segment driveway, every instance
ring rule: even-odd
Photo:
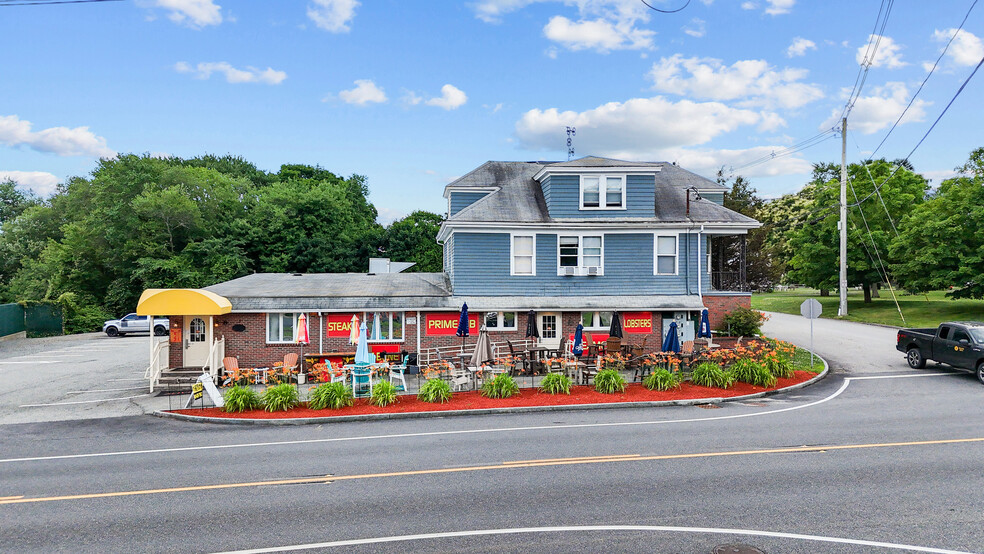
[[[0,343],[0,424],[100,418],[144,414],[168,405],[170,399],[150,397],[147,392],[147,382],[142,375],[148,362],[149,340],[146,335],[109,338],[101,332],[70,336],[11,340]]]

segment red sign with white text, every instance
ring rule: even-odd
[[[346,314],[328,314],[326,317],[326,336],[329,338],[347,338],[350,336],[352,324],[352,318],[354,314],[350,313]]]
[[[460,317],[460,313],[454,312],[449,313],[435,313],[425,314],[425,335],[430,336],[455,335],[457,330]],[[479,315],[477,314],[469,314],[469,336],[477,336],[479,328]]]
[[[623,329],[626,334],[651,334],[653,329],[652,322],[652,312],[631,312],[623,314]]]

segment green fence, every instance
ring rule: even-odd
[[[2,304],[0,307],[0,338],[25,331],[25,321],[24,308],[17,304]]]
[[[63,320],[61,307],[53,304],[30,304],[25,311],[25,326],[28,337],[37,337],[63,335]]]

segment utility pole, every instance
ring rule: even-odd
[[[840,191],[840,218],[839,222],[840,238],[839,294],[839,302],[838,317],[844,317],[848,315],[847,296],[847,169],[846,165],[847,125],[847,120],[845,116],[842,120],[842,157]]]

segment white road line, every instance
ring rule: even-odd
[[[35,404],[21,405],[20,408],[53,406],[70,405],[84,404],[104,402],[124,400],[130,400],[128,399],[150,396],[152,394],[142,394],[133,396],[114,398],[81,401],[63,402],[57,403]]]
[[[930,377],[945,376],[957,375],[962,374],[959,372],[947,372],[943,373],[931,373],[909,374],[885,375],[871,376],[853,377],[847,378],[851,380],[871,380],[882,379],[905,378]]]
[[[305,550],[346,546],[478,536],[568,532],[610,531],[681,533],[750,536],[788,539],[826,543],[831,543],[941,554],[970,554],[962,551],[867,540],[792,533],[741,529],[632,525],[588,525],[584,526],[567,526],[494,529],[433,533],[346,540],[267,548],[227,551],[219,554],[257,554]]]
[[[85,354],[77,354],[59,353],[47,352],[43,354],[48,357],[82,357],[87,355]]]
[[[119,388],[109,389],[86,390],[82,391],[70,391],[65,394],[81,394],[92,393],[115,392],[121,391],[142,390],[148,387],[142,386],[140,387]]]
[[[113,379],[109,379],[106,381],[146,381],[149,379],[143,378],[117,378]]]
[[[661,420],[626,422],[534,426],[406,433],[381,435],[368,435],[364,436],[297,440],[198,446],[92,453],[0,459],[0,463],[26,462],[112,456],[144,455],[171,452],[181,452],[294,445],[347,442],[455,435],[506,433],[521,431],[534,431],[564,429],[575,429],[648,425],[657,425],[698,422],[707,422],[769,415],[807,408],[830,401],[844,392],[854,378],[846,378],[840,388],[828,397],[802,405],[761,412],[702,418],[691,418],[675,420]],[[904,377],[922,374],[892,376]],[[937,375],[957,375],[957,373]]]
[[[10,364],[8,365],[19,364],[21,365],[26,364],[48,364],[60,362],[64,360],[27,360],[23,361],[0,361],[0,364]]]

